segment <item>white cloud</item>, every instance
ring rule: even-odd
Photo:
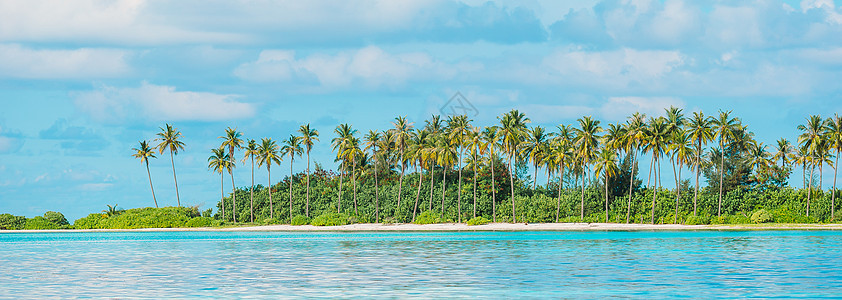
[[[543,61],[543,65],[551,70],[551,75],[559,75],[572,82],[581,84],[620,87],[624,87],[632,83],[647,83],[656,84],[659,79],[677,67],[684,64],[684,57],[679,51],[638,50],[625,48],[620,50],[595,52],[575,51],[558,51],[547,56]]]
[[[241,97],[237,95],[228,95],[203,92],[176,91],[175,87],[155,85],[144,82],[137,88],[120,88],[102,85],[93,91],[81,93],[76,96],[75,103],[78,108],[89,115],[95,120],[107,123],[122,123],[128,121],[217,121],[246,118],[255,115],[255,108],[253,104],[237,101]]]
[[[393,54],[386,52],[376,46],[370,46],[354,51],[346,51],[332,55],[317,53],[297,59],[295,52],[283,50],[263,50],[256,61],[243,63],[234,70],[234,75],[245,80],[261,82],[283,81],[290,81],[304,83],[315,83],[324,87],[345,87],[356,83],[360,83],[369,87],[390,86],[401,86],[411,79],[446,79],[454,77],[459,70],[467,70],[477,67],[465,64],[452,66],[435,60],[425,53],[416,52]]]
[[[669,97],[610,97],[606,103],[599,109],[603,117],[608,120],[619,121],[627,119],[632,113],[637,112],[644,113],[648,116],[657,116],[664,115],[664,109],[673,106],[682,108],[686,105],[681,99]]]
[[[69,50],[33,49],[14,44],[0,44],[0,77],[39,79],[84,78],[99,78],[118,77],[126,74],[131,70],[126,61],[127,52],[122,50],[85,48]]]
[[[23,145],[25,141],[23,137],[19,131],[10,130],[0,125],[0,153],[13,153],[18,151]]]

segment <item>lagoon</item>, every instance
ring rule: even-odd
[[[102,232],[0,233],[0,298],[208,298],[276,298],[280,297],[377,298],[602,298],[606,297],[671,298],[795,297],[808,298],[839,297],[842,293],[842,231],[759,231],[507,232],[210,232]]]

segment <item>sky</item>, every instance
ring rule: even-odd
[[[227,127],[237,128],[246,138],[283,140],[307,122],[322,134],[312,153],[313,161],[334,167],[329,141],[337,124],[348,123],[361,132],[388,129],[396,116],[406,116],[418,126],[431,115],[448,111],[448,100],[459,92],[473,107],[473,124],[484,126],[495,124],[499,115],[514,108],[524,112],[534,125],[555,128],[589,114],[606,124],[624,121],[634,111],[657,117],[669,106],[712,114],[731,109],[767,145],[782,137],[794,141],[799,133],[795,127],[813,113],[827,117],[842,110],[842,2],[827,0],[785,1],[552,1],[244,1],[0,1],[0,212],[32,217],[50,210],[63,212],[71,221],[114,204],[124,208],[153,206],[145,166],[130,155],[140,140],[151,140],[166,122],[183,132],[186,148],[174,158],[182,204],[211,208],[219,199],[219,176],[207,170],[207,159]],[[163,206],[176,205],[170,158],[166,153],[149,162],[158,202]],[[234,171],[237,186],[250,186],[250,167],[241,165]],[[256,183],[266,184],[266,170],[256,170]],[[801,185],[801,172],[796,170],[789,184]],[[824,168],[826,188],[832,180],[832,168]],[[307,167],[301,158],[293,166],[297,172]],[[288,161],[278,170],[289,171]]]

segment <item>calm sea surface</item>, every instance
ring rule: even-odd
[[[606,297],[661,298],[716,298],[759,297],[842,298],[842,232],[822,231],[703,231],[699,232],[466,232],[406,233],[149,232],[69,233],[0,233],[0,297],[5,298],[169,298],[285,298],[289,297],[366,298],[470,298],[602,298]]]

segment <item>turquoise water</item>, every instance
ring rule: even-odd
[[[704,231],[700,232],[463,232],[410,233],[173,232],[43,233],[0,233],[0,297],[7,298],[102,298],[142,297],[147,298],[277,298],[281,297],[492,298],[602,298],[606,297],[667,298],[799,297],[803,298],[842,297],[842,232],[822,231]]]

